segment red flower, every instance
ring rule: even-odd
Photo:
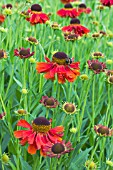
[[[113,5],[113,0],[101,0],[99,1],[103,4],[101,5],[108,6],[109,7]]]
[[[40,24],[46,23],[47,19],[48,21],[49,19],[48,15],[42,12],[42,7],[38,4],[34,4],[32,5],[30,10],[28,10],[29,14],[29,18],[27,18],[25,19],[31,23],[31,25]]]
[[[54,128],[51,128],[51,123],[44,117],[37,117],[32,123],[32,125],[30,125],[27,121],[23,120],[19,120],[17,124],[17,126],[20,126],[24,128],[28,128],[28,130],[18,130],[14,132],[14,136],[19,139],[20,139],[20,143],[21,145],[25,145],[27,143],[29,144],[28,149],[28,153],[33,154],[35,154],[37,150],[40,150],[41,152],[41,154],[43,154],[42,149],[42,147],[48,144],[49,146],[51,143],[60,142],[62,141],[63,132],[64,130],[63,126],[58,126]]]
[[[34,55],[34,52],[30,53],[30,48],[26,49],[22,47],[22,48],[19,49],[21,50],[15,49],[14,50],[14,55],[20,57],[21,59],[25,59],[30,57]]]
[[[66,4],[74,1],[75,0],[59,0],[64,4]]]
[[[81,25],[79,19],[75,18],[73,18],[72,20],[71,18],[70,25],[68,26],[64,26],[62,29],[63,32],[73,32],[77,35],[82,36],[85,34],[89,33],[91,31],[85,27]]]
[[[78,16],[78,13],[75,8],[72,8],[74,7],[70,4],[67,4],[64,6],[65,7],[57,11],[57,14],[61,17],[67,17],[74,18]]]
[[[79,5],[78,10],[79,15],[83,13],[89,14],[90,12],[91,14],[91,9],[86,7],[86,5],[82,3],[82,4]]]
[[[60,158],[61,156],[62,155],[68,153],[73,150],[71,143],[69,142],[65,143],[67,142],[64,141],[60,142],[55,142],[54,144],[52,143],[49,145],[44,146],[43,149],[42,149],[46,156],[51,157],[55,157]]]
[[[37,65],[36,70],[37,68],[38,73],[45,73],[44,77],[47,79],[55,80],[53,79],[55,79],[55,75],[57,74],[58,80],[58,82],[62,84],[65,83],[66,78],[69,82],[74,82],[76,79],[79,74],[80,76],[79,68],[79,64],[81,63],[77,62],[72,62],[72,58],[71,60],[65,53],[61,52],[58,52],[54,54],[52,58],[52,61],[50,61],[50,59],[46,57],[45,58],[47,62],[46,63],[44,62],[38,62]]]
[[[57,100],[55,98],[51,97],[50,98],[47,96],[42,96],[42,100],[41,98],[40,103],[42,103],[45,107],[50,108],[56,108],[59,104]]]
[[[5,18],[6,17],[2,14],[0,14],[0,24],[2,24],[4,22]]]
[[[97,60],[89,60],[87,61],[89,68],[89,69],[93,70],[95,74],[99,74],[100,72],[104,72],[105,70],[104,69],[106,68],[106,64],[102,62],[100,62]]]

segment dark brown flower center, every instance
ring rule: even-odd
[[[24,49],[20,50],[19,54],[25,56],[29,55],[30,53],[31,52],[27,49]]]
[[[102,65],[99,63],[92,63],[91,66],[93,70],[99,70],[97,69],[102,70]]]
[[[11,9],[12,8],[12,4],[8,4],[7,3],[6,8],[10,8]]]
[[[75,110],[76,109],[74,104],[68,103],[64,105],[64,110],[65,108],[66,112],[73,113]]]
[[[54,100],[50,98],[46,99],[45,99],[44,103],[49,106],[53,106],[54,104]]]
[[[53,145],[52,148],[53,149],[51,149],[54,154],[59,154],[65,151],[65,149],[64,145],[60,143],[57,143]]]
[[[21,115],[26,114],[26,110],[22,109],[21,109],[17,111],[19,115],[20,114]]]
[[[33,4],[31,7],[31,11],[35,11],[40,12],[42,11],[42,7],[38,4]]]
[[[105,126],[102,126],[98,128],[98,133],[103,134],[101,135],[106,134],[108,135],[109,133],[109,128]]]
[[[109,78],[109,82],[113,83],[113,76],[110,76]]]
[[[55,62],[60,65],[65,65],[68,58],[68,56],[63,52],[58,52],[54,54],[52,58],[52,61]]]
[[[79,5],[79,8],[85,8],[86,9],[87,8],[85,4],[83,3]]]
[[[70,24],[80,24],[80,20],[76,18],[72,18],[74,19],[71,19]]]
[[[44,117],[39,117],[35,119],[32,124],[32,127],[35,132],[44,133],[48,132],[51,128],[51,125],[49,121]]]
[[[37,43],[37,42],[36,38],[32,37],[29,37],[28,40],[32,42]]]
[[[65,3],[64,8],[73,8],[73,6],[69,3],[70,4],[66,4]]]
[[[102,53],[100,52],[96,52],[92,55],[97,56],[102,56]]]
[[[0,50],[0,58],[3,58],[4,56],[4,54],[3,50]]]

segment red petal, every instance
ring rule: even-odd
[[[36,133],[32,133],[32,134],[28,136],[28,142],[29,144],[33,144],[35,137]]]
[[[17,138],[22,138],[23,136],[23,134],[24,130],[16,130],[18,131],[14,131],[14,136]]]
[[[58,81],[60,84],[64,84],[65,82],[65,78],[64,74],[60,73],[57,74],[58,80]]]
[[[29,145],[28,148],[28,153],[32,155],[32,154],[36,154],[37,149],[35,145],[33,144],[31,145]]]
[[[31,128],[31,125],[25,120],[22,119],[18,121],[17,126],[20,126],[26,128]]]
[[[73,62],[75,63],[71,63],[70,66],[72,68],[79,70],[79,68],[80,62]]]
[[[37,69],[38,73],[42,73],[47,72],[52,69],[53,65],[53,63],[48,63],[42,62],[38,62],[36,67],[36,71]]]
[[[25,145],[28,141],[28,140],[27,136],[26,138],[23,138],[20,142],[21,145]]]

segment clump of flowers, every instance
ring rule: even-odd
[[[79,36],[84,36],[82,35],[86,34],[90,32],[90,30],[80,24],[80,20],[76,18],[72,18],[74,19],[71,19],[70,24],[69,26],[64,26],[62,29],[63,32],[72,32]]]
[[[89,60],[87,61],[89,69],[91,69],[95,74],[99,74],[100,72],[104,72],[106,68],[106,64],[102,62],[100,62],[97,60]]]
[[[67,142],[64,141],[60,141],[62,142],[58,142],[52,143],[49,145],[44,146],[42,150],[43,150],[44,154],[49,157],[55,157],[60,158],[61,156],[62,155],[68,153],[73,150],[72,145],[70,142],[65,143]]]
[[[59,104],[59,103],[55,98],[46,96],[42,96],[42,100],[41,98],[40,103],[42,103],[45,107],[50,108],[56,108]]]
[[[38,73],[45,73],[44,77],[47,79],[53,80],[54,82],[55,78],[55,76],[56,74],[58,78],[58,82],[62,84],[65,83],[66,80],[70,82],[74,82],[76,80],[77,76],[81,75],[80,74],[79,69],[79,64],[81,63],[77,62],[73,62],[73,60],[67,56],[68,55],[63,52],[56,52],[52,57],[52,61],[50,61],[50,59],[46,57],[45,58],[47,62],[37,62],[37,64],[36,69]]]
[[[70,115],[74,114],[78,111],[76,107],[78,107],[73,103],[65,102],[62,107],[62,109],[66,114],[70,114]]]
[[[28,58],[34,55],[34,52],[30,53],[30,48],[26,48],[28,49],[21,47],[23,48],[18,49],[20,50],[16,49],[14,51],[14,55],[20,57],[18,58],[24,59]]]
[[[61,17],[65,17],[76,18],[78,15],[78,13],[76,9],[74,8],[73,7],[70,3],[69,4],[65,4],[64,6],[65,7],[57,11],[57,15],[59,15]]]
[[[48,15],[42,12],[42,7],[38,4],[33,4],[29,10],[28,9],[29,15],[28,19],[27,17],[26,20],[30,22],[31,25],[39,24],[43,24],[46,23],[47,19],[48,21],[49,19]]]
[[[113,136],[113,129],[111,129],[106,126],[104,126],[100,124],[94,126],[94,130],[98,135],[103,136]]]
[[[21,145],[25,145],[27,143],[29,144],[28,149],[28,153],[32,154],[36,154],[36,151],[39,150],[40,150],[42,155],[43,155],[43,151],[42,148],[46,145],[48,144],[49,146],[57,142],[61,142],[62,140],[63,133],[64,129],[63,126],[59,126],[52,128],[51,127],[51,122],[44,117],[39,117],[35,119],[34,119],[32,123],[33,124],[30,124],[26,121],[22,119],[18,121],[17,126],[24,127],[22,128],[26,128],[29,130],[18,130],[14,132],[14,136],[19,139],[20,139],[20,143]]]

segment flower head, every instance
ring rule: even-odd
[[[34,52],[30,53],[30,48],[24,49],[26,48],[21,47],[23,48],[18,49],[20,50],[16,49],[14,51],[14,55],[20,57],[21,59],[25,59],[30,57],[34,55]]]
[[[28,10],[29,14],[29,17],[25,19],[30,22],[31,25],[39,24],[43,24],[46,23],[47,19],[48,21],[49,19],[48,15],[42,12],[42,7],[38,4],[34,4],[30,7],[32,8]]]
[[[7,112],[3,112],[1,113],[0,114],[0,120],[1,120],[5,117],[6,113]]]
[[[19,116],[22,116],[27,114],[27,111],[23,109],[20,109],[14,112]]]
[[[62,29],[63,32],[72,32],[79,36],[84,36],[82,35],[86,34],[90,32],[90,30],[80,24],[80,20],[76,18],[72,18],[74,19],[71,19],[70,24],[69,26],[64,26]]]
[[[63,4],[67,4],[74,1],[75,0],[60,0]]]
[[[64,37],[66,41],[72,41],[72,42],[78,39],[79,39],[79,35],[78,35],[74,33],[68,32],[70,33],[66,34],[64,32]]]
[[[1,157],[1,159],[4,164],[8,164],[8,163],[10,159],[8,155],[7,153],[6,155],[5,151]]]
[[[94,130],[98,135],[103,136],[113,136],[113,129],[111,129],[106,126],[104,126],[100,124],[94,126]]]
[[[14,132],[14,136],[19,139],[20,139],[20,143],[21,145],[25,145],[27,143],[29,144],[28,149],[28,153],[33,154],[35,154],[37,150],[41,150],[41,153],[43,153],[42,150],[43,147],[48,144],[49,146],[52,142],[52,144],[56,142],[61,142],[62,140],[63,133],[64,129],[63,126],[58,126],[54,128],[51,128],[51,123],[44,117],[39,117],[35,119],[34,119],[31,125],[26,121],[22,119],[18,121],[17,126],[20,126],[24,128],[27,128],[27,130],[18,130]]]
[[[113,84],[113,75],[110,75],[107,80],[109,82],[107,83]]]
[[[107,160],[106,159],[106,164],[112,167],[113,167],[113,161]]]
[[[6,52],[4,50],[0,50],[0,59],[7,58]]]
[[[96,59],[100,58],[104,58],[104,54],[100,52],[95,52],[91,54],[92,56],[92,58]]]
[[[2,14],[0,14],[0,24],[2,24],[4,22],[5,18],[6,17]]]
[[[65,102],[62,107],[63,111],[67,114],[71,114],[71,115],[77,112],[77,108],[76,108],[75,104],[67,102]]]
[[[65,17],[76,18],[78,15],[78,13],[76,9],[74,8],[73,7],[70,3],[69,4],[65,4],[64,6],[65,7],[57,11],[57,15],[59,15],[61,17]]]
[[[87,160],[85,163],[86,168],[89,168],[89,170],[96,170],[97,168],[97,166],[95,162],[93,161]]]
[[[77,128],[72,127],[71,129],[70,127],[70,132],[75,134],[76,132],[77,134]]]
[[[45,154],[49,157],[55,157],[60,158],[61,156],[62,155],[68,153],[73,150],[71,143],[69,142],[66,143],[65,141],[63,141],[59,142],[51,143],[50,145],[46,145],[46,146],[42,148],[44,149],[42,149]]]
[[[89,8],[88,9],[84,3],[83,3],[79,5],[77,10],[80,16],[83,12],[84,13],[88,14],[91,13],[92,10]]]
[[[37,45],[39,43],[37,39],[33,37],[27,37],[26,40],[27,41],[31,44]]]
[[[109,7],[113,5],[113,0],[101,0],[99,1],[103,4],[101,5],[108,6]]]
[[[95,74],[99,74],[100,72],[104,72],[106,67],[106,64],[102,62],[100,62],[97,60],[88,60],[87,62],[90,70],[91,69]]]
[[[50,61],[50,59],[46,57],[45,58],[47,62],[46,63],[44,62],[39,62],[38,61],[37,66],[36,68],[38,73],[45,73],[44,77],[47,79],[55,80],[55,76],[56,74],[58,78],[58,82],[62,84],[65,83],[66,78],[69,82],[74,82],[72,81],[76,80],[77,76],[81,75],[80,74],[79,69],[79,64],[81,63],[77,62],[73,62],[73,60],[67,56],[64,52],[56,52],[52,57],[52,61]]]
[[[42,96],[42,100],[41,98],[40,103],[42,103],[45,107],[50,108],[56,108],[59,104],[57,100],[55,98],[51,97],[50,98],[47,96]]]

